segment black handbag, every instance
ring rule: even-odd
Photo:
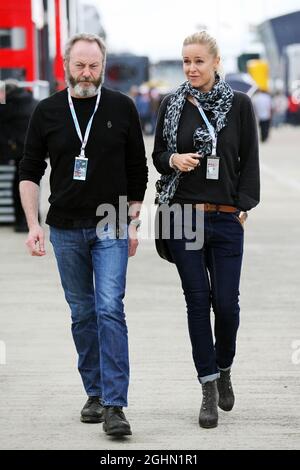
[[[159,256],[163,259],[172,263],[174,263],[174,261],[168,246],[167,241],[167,240],[163,238],[162,233],[161,215],[162,215],[159,209],[160,205],[158,205],[155,217],[155,244],[156,250]]]

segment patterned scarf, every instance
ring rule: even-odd
[[[216,82],[211,91],[206,94],[192,87],[188,81],[184,82],[170,99],[167,106],[164,121],[163,136],[167,143],[169,152],[177,153],[177,135],[179,122],[184,105],[188,95],[194,97],[203,109],[212,113],[210,121],[218,135],[222,128],[226,126],[227,122],[227,114],[231,108],[234,94],[230,86],[216,74]],[[168,203],[173,198],[178,186],[180,178],[186,174],[176,169],[171,175],[162,175],[156,184],[157,193],[157,203]],[[194,131],[193,142],[197,152],[206,156],[211,154],[212,150],[212,138],[205,123]]]

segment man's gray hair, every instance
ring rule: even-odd
[[[104,74],[105,67],[106,61],[106,46],[104,40],[99,36],[94,34],[86,33],[78,33],[70,38],[67,43],[65,47],[64,55],[64,59],[67,63],[68,64],[70,60],[70,55],[72,47],[74,46],[76,42],[81,41],[79,40],[90,42],[96,42],[98,45],[103,56],[103,68],[102,73]]]

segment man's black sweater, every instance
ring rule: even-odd
[[[232,108],[227,115],[227,125],[219,132],[217,144],[217,154],[220,158],[219,180],[206,180],[206,174],[207,158],[201,159],[201,166],[188,173],[184,173],[174,197],[173,202],[190,203],[208,203],[231,205],[245,211],[249,210],[258,204],[260,188],[257,126],[250,98],[243,93],[235,91]],[[198,127],[205,124],[197,108],[187,100],[184,106],[179,123],[177,138],[177,153],[196,153],[193,141],[193,134]],[[156,131],[153,158],[156,169],[162,174],[169,174],[174,171],[169,167],[169,158],[173,152],[168,150],[167,144],[163,137],[164,116],[170,95],[162,103],[159,114]],[[205,113],[210,120],[210,113]]]
[[[93,226],[97,223],[96,210],[101,203],[118,204],[119,196],[127,196],[129,201],[143,201],[147,183],[147,169],[144,144],[137,111],[131,99],[125,95],[102,87],[101,97],[98,110],[95,115],[86,149],[86,156],[88,160],[87,176],[85,181],[73,180],[74,160],[80,153],[81,143],[76,131],[68,103],[67,89],[55,94],[39,103],[32,117],[26,139],[24,156],[20,164],[20,181],[27,180],[39,184],[47,166],[45,159],[49,156],[51,168],[50,183],[51,194],[49,199],[50,207],[46,222],[50,225],[62,228],[87,227]],[[93,113],[97,97],[90,98],[72,98],[83,136],[84,136],[88,121]]]

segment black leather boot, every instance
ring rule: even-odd
[[[129,422],[126,419],[124,412],[122,411],[122,407],[113,406],[109,406],[104,408],[104,420],[103,429],[106,433],[108,435],[120,437],[132,434]]]
[[[234,405],[235,399],[232,386],[230,373],[231,373],[230,369],[225,371],[220,370],[220,377],[217,381],[217,385],[219,394],[219,400],[218,405],[222,410],[227,411],[231,411]]]
[[[218,424],[218,408],[217,410],[218,402],[218,398],[217,381],[215,380],[202,384],[202,388],[203,398],[199,418],[199,425],[204,428],[215,428]]]
[[[104,415],[103,417],[104,409],[102,405],[101,400],[99,397],[89,397],[86,403],[81,411],[81,422],[88,423],[100,423],[104,421]]]

